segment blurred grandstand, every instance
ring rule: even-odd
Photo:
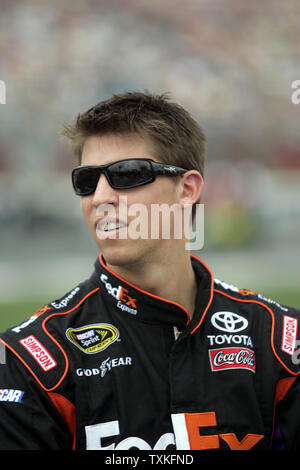
[[[208,152],[205,194],[205,247],[199,254],[215,271],[217,276],[230,282],[280,295],[280,288],[295,292],[291,300],[300,304],[300,138],[299,127],[300,107],[291,102],[291,82],[299,78],[300,12],[298,0],[229,1],[187,0],[183,4],[178,0],[150,1],[142,0],[72,0],[44,2],[33,0],[22,2],[2,0],[0,19],[0,79],[6,83],[6,105],[0,105],[0,219],[1,229],[0,270],[0,314],[8,313],[8,304],[26,299],[46,302],[53,296],[58,297],[90,273],[97,251],[81,218],[79,200],[72,193],[69,174],[74,162],[69,150],[58,136],[59,126],[102,99],[127,89],[170,93],[173,99],[189,109],[205,130],[208,138]]]

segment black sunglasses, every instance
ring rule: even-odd
[[[72,174],[72,182],[76,195],[83,196],[89,195],[95,192],[101,173],[104,173],[109,184],[112,188],[121,190],[134,188],[151,183],[155,180],[156,175],[173,176],[181,175],[189,170],[175,166],[156,162],[150,159],[145,159],[138,158],[134,159],[125,159],[104,165],[94,166],[79,166],[73,169]]]

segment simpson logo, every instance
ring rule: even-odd
[[[80,349],[88,354],[94,354],[104,350],[113,343],[118,340],[119,336],[119,332],[116,327],[109,324],[104,323],[100,324],[87,325],[76,329],[70,328],[66,331],[66,335],[68,339]]]
[[[235,369],[247,369],[255,373],[255,356],[254,351],[247,348],[242,348],[235,347],[231,348],[224,348],[209,350],[209,356],[211,368],[213,372],[222,370]]]
[[[296,345],[297,334],[298,326],[298,320],[289,316],[284,315],[283,320],[283,328],[282,343],[281,347],[282,351],[283,351],[290,355],[293,355],[295,351]]]
[[[29,336],[19,341],[22,345],[32,356],[39,365],[44,371],[48,371],[53,368],[57,366],[56,362],[44,346],[32,335]]]
[[[108,282],[108,278],[104,273],[99,277],[104,284],[108,293],[118,300],[117,307],[124,311],[136,315],[137,313],[137,308],[136,304],[137,300],[128,295],[128,290],[123,287],[119,285],[118,287],[114,287]]]

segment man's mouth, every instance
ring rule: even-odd
[[[126,223],[122,221],[112,220],[101,220],[97,222],[96,222],[95,226],[97,235],[99,239],[112,238],[120,238],[120,234],[124,232],[125,235],[125,233],[127,228],[127,224]]]
[[[98,229],[106,232],[126,227],[126,224],[122,222],[108,222],[102,223],[100,222],[97,226]]]

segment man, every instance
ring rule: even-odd
[[[203,172],[205,153],[205,137],[200,127],[184,109],[162,96],[133,92],[114,96],[79,116],[75,123],[64,127],[63,134],[71,140],[79,165],[72,172],[74,191],[80,196],[83,214],[100,252],[92,276],[59,299],[49,303],[26,321],[2,334],[1,340],[6,346],[6,363],[0,367],[0,448],[11,449],[204,450],[221,449],[229,450],[298,449],[300,443],[299,418],[299,360],[297,354],[299,312],[256,294],[215,279],[209,268],[186,249],[187,233],[177,234],[183,225],[183,213],[192,206],[195,217],[203,186]],[[134,208],[143,208],[139,221],[143,235],[139,237]],[[164,210],[159,220],[152,217],[157,204],[171,211]],[[163,236],[167,217],[170,223],[169,236]],[[151,236],[157,227],[156,236]]]

